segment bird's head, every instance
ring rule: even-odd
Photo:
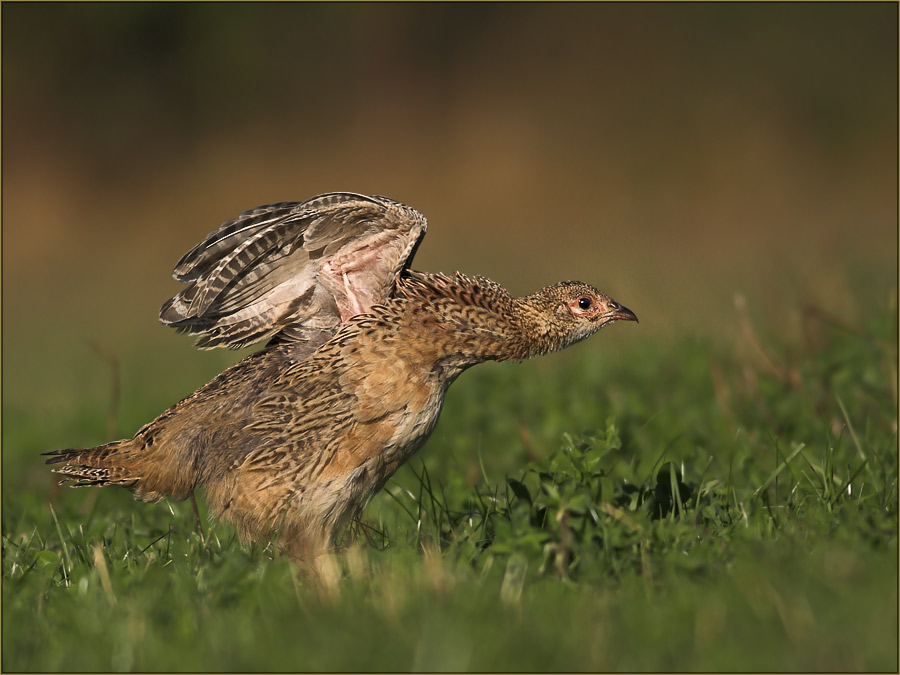
[[[586,338],[608,324],[618,320],[638,321],[635,314],[589,284],[575,281],[566,281],[547,287],[532,295],[518,299],[526,325],[525,329],[534,343],[529,356],[561,350]]]

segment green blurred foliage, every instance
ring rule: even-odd
[[[425,115],[422,123],[438,122],[486,85],[548,120],[563,106],[571,141],[590,142],[581,119],[614,122],[619,128],[596,124],[596,141],[643,121],[646,143],[666,142],[653,119],[665,114],[691,126],[706,118],[710,102],[723,114],[771,109],[808,142],[839,157],[861,137],[892,123],[896,60],[885,58],[896,45],[896,7],[874,5],[758,6],[649,5],[359,4],[179,4],[135,3],[126,5],[9,3],[4,10],[4,86],[17,95],[4,118],[8,128],[67,127],[85,166],[115,179],[115,167],[130,158],[188,152],[199,137],[235,130],[236,125],[262,122],[315,128],[319,134],[340,133],[363,108],[384,105],[391,96],[404,96],[399,103]]]

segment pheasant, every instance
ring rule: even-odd
[[[425,230],[425,219],[413,209],[388,199],[336,192],[299,204],[279,204],[250,211],[224,224],[181,260],[174,274],[191,285],[163,306],[160,319],[180,329],[200,335],[201,347],[234,346],[272,336],[265,348],[249,355],[141,428],[134,437],[93,448],[58,450],[46,461],[76,487],[120,485],[142,500],[184,499],[203,486],[212,513],[233,523],[244,540],[268,541],[276,532],[279,546],[299,560],[335,545],[340,534],[402,464],[424,444],[437,422],[447,389],[464,369],[485,361],[521,360],[566,348],[618,320],[638,321],[634,313],[586,283],[565,281],[518,299],[487,278],[410,271],[410,259]]]

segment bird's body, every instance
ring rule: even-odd
[[[122,485],[147,502],[169,497],[184,500],[198,486],[204,487],[211,510],[233,522],[245,538],[265,540],[277,531],[280,545],[299,558],[332,542],[390,476],[422,446],[436,425],[448,386],[468,367],[487,360],[517,360],[567,347],[617,319],[634,319],[634,315],[585,283],[564,282],[523,298],[513,298],[497,284],[485,279],[398,271],[391,281],[390,298],[370,297],[364,313],[348,316],[334,335],[309,355],[307,341],[275,339],[263,350],[246,357],[139,430],[134,438],[90,449],[57,451],[48,462],[65,462],[57,471],[83,485]],[[345,297],[366,297],[365,290],[355,289]]]

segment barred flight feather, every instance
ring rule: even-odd
[[[181,331],[199,336],[197,346],[203,349],[218,347],[236,348],[273,336],[282,344],[300,337],[300,351],[308,352],[307,335],[323,336],[322,330],[334,330],[350,316],[390,297],[398,274],[408,266],[427,225],[424,217],[413,209],[385,197],[370,197],[349,193],[329,193],[304,202],[285,202],[258,207],[227,221],[186,254],[176,266],[172,276],[190,285],[165,303],[160,310],[160,321]]]

